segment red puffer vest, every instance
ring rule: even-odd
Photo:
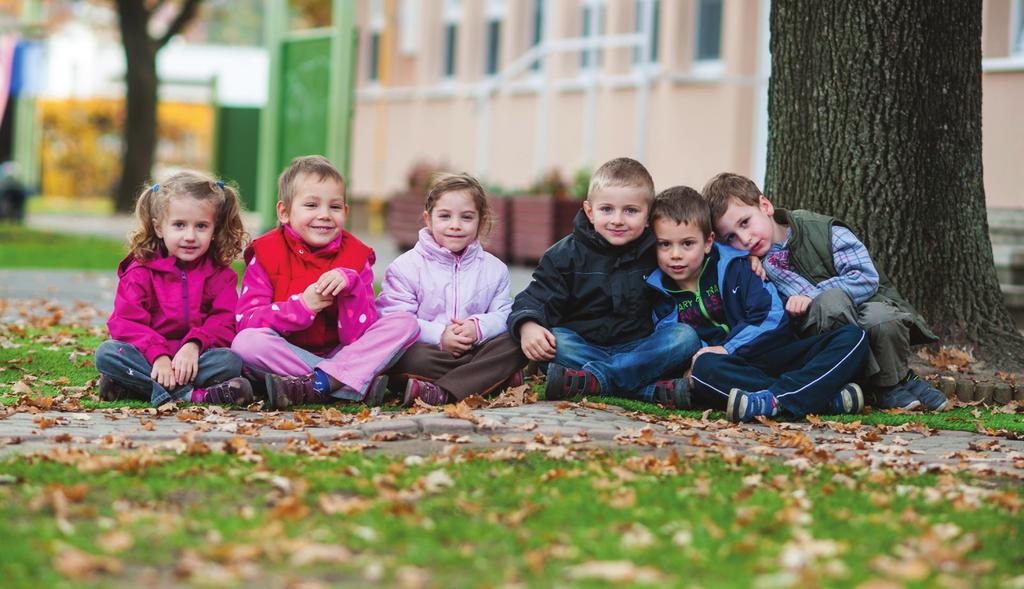
[[[373,250],[347,231],[342,230],[340,238],[317,250],[313,250],[296,235],[282,226],[255,239],[244,255],[247,265],[254,255],[268,274],[274,289],[274,301],[283,301],[293,294],[301,294],[309,285],[317,281],[323,273],[340,266],[360,272],[373,255]],[[304,330],[286,335],[286,339],[293,344],[316,353],[329,351],[338,345],[338,305],[331,305],[319,312],[312,325]]]

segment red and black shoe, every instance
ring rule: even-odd
[[[601,394],[601,386],[595,375],[586,370],[570,368],[551,362],[548,368],[546,380],[545,396],[546,400],[560,400],[574,397],[578,395]]]
[[[272,409],[286,409],[292,405],[311,404],[319,404],[328,403],[331,399],[327,396],[314,389],[315,379],[313,373],[295,377],[267,373],[265,377],[265,384],[267,392],[268,403]]]
[[[212,404],[233,405],[243,407],[247,406],[253,402],[255,398],[249,380],[242,377],[236,377],[215,385],[211,386],[205,388],[206,394],[205,402]]]
[[[409,407],[414,405],[416,400],[419,399],[428,405],[439,406],[449,403],[449,395],[440,387],[433,383],[412,378],[407,379],[403,402],[403,406]]]
[[[674,407],[676,409],[688,410],[692,406],[689,382],[686,378],[677,378],[673,379],[660,380],[655,383],[655,400],[663,405]]]

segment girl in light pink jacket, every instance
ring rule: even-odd
[[[427,195],[423,217],[427,227],[420,230],[418,242],[414,249],[400,256],[387,268],[376,308],[382,315],[402,311],[415,313],[420,327],[419,341],[409,348],[390,371],[396,383],[405,383],[404,405],[410,406],[418,399],[430,405],[439,405],[463,399],[472,394],[486,395],[503,387],[522,384],[522,368],[528,363],[519,346],[507,334],[506,321],[512,305],[509,272],[505,264],[482,248],[479,238],[482,229],[485,234],[492,220],[484,189],[475,178],[466,174],[445,174],[437,180]]]

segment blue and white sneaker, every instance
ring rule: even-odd
[[[861,413],[864,407],[864,396],[860,386],[852,382],[845,385],[832,400],[831,407],[832,414],[838,415],[843,414],[849,414],[853,415]]]
[[[921,401],[915,393],[914,386],[912,381],[903,381],[891,388],[873,391],[869,400],[871,405],[879,409],[885,410],[894,409],[900,409],[908,411],[916,409],[921,406]]]
[[[925,408],[930,411],[938,412],[945,411],[948,407],[948,399],[941,391],[932,386],[926,381],[913,374],[908,384],[912,387],[911,391]]]
[[[727,403],[726,414],[728,420],[733,423],[753,421],[758,416],[772,417],[778,413],[778,402],[774,395],[768,390],[753,392],[748,392],[734,387],[730,391]]]

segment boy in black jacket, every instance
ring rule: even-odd
[[[694,400],[715,408],[724,408],[730,422],[750,421],[759,416],[769,417],[784,412],[797,416],[815,413],[859,413],[863,406],[863,395],[858,385],[849,382],[860,369],[869,348],[864,331],[852,324],[801,340],[793,332],[781,300],[773,284],[763,282],[750,268],[749,253],[715,243],[711,225],[710,209],[699,193],[688,187],[680,186],[664,190],[654,201],[651,214],[659,268],[647,280],[656,299],[655,316],[661,323],[685,323],[695,328],[704,345],[693,357],[692,377]]]
[[[543,256],[528,287],[516,297],[508,322],[509,333],[520,342],[524,354],[533,361],[548,362],[546,396],[550,400],[585,394],[613,394],[680,405],[687,386],[684,379],[659,380],[668,375],[682,374],[700,344],[694,329],[678,323],[655,328],[644,280],[655,269],[654,238],[648,227],[648,212],[654,196],[653,180],[642,164],[627,157],[606,162],[594,173],[582,211],[575,217],[573,233],[552,246]]]

